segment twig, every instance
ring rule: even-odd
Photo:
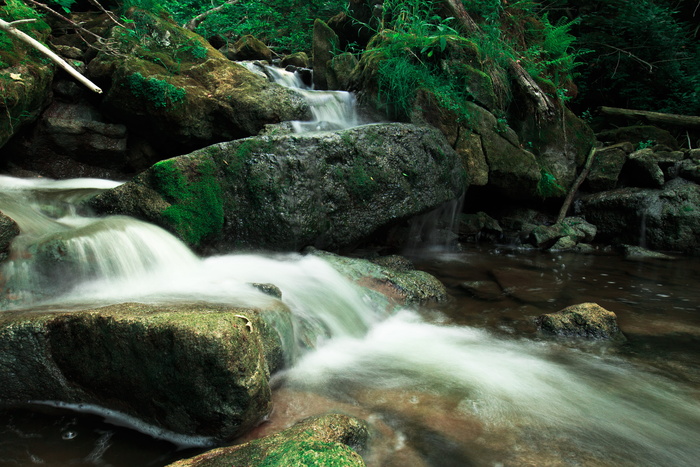
[[[594,146],[590,151],[583,170],[582,171],[579,176],[571,187],[569,192],[561,208],[556,222],[558,223],[563,221],[576,193],[578,189],[590,172],[596,151]]]
[[[126,26],[120,23],[117,19],[115,15],[111,12],[107,10],[96,0],[88,0],[89,2],[98,8],[104,13],[108,16],[109,19],[117,25],[123,28],[126,28]]]
[[[105,39],[96,34],[91,31],[84,28],[70,19],[62,15],[56,11],[44,4],[38,2],[34,0],[26,0],[30,3],[49,12],[49,13],[66,22],[74,28],[89,34],[101,41]]]

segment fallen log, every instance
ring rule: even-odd
[[[619,108],[602,106],[599,110],[602,115],[613,117],[618,117],[630,120],[642,121],[649,124],[664,125],[685,128],[700,128],[700,117],[694,116],[656,112]]]

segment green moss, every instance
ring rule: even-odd
[[[565,188],[558,184],[554,176],[543,168],[540,170],[541,176],[536,189],[537,194],[543,199],[560,197],[564,196],[566,192]]]
[[[275,467],[279,466],[294,467],[340,467],[361,466],[365,464],[358,455],[347,446],[343,444],[325,442],[311,439],[307,441],[292,440],[275,447],[268,452],[266,457],[259,463],[259,467]]]
[[[188,174],[176,163],[176,159],[169,159],[155,164],[152,169],[157,189],[171,205],[161,213],[163,217],[179,234],[185,241],[194,246],[200,246],[204,240],[219,233],[223,227],[224,220],[223,195],[221,187],[216,177],[216,166],[207,158],[191,168]]]
[[[173,107],[183,102],[187,92],[182,88],[177,87],[164,80],[151,77],[146,79],[141,73],[137,72],[127,77],[124,86],[127,86],[135,97],[145,99],[157,108],[161,108]]]

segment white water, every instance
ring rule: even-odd
[[[350,128],[366,123],[361,120],[358,114],[355,96],[351,93],[344,91],[318,91],[305,84],[298,74],[276,67],[260,65],[256,62],[242,62],[248,69],[255,72],[263,70],[263,74],[274,82],[286,87],[293,89],[304,97],[308,103],[312,114],[312,121],[291,121],[292,127],[298,133],[313,131],[329,131]]]
[[[0,210],[15,215],[23,232],[13,246],[12,259],[3,269],[5,307],[69,308],[131,301],[154,302],[199,301],[252,306],[274,300],[249,284],[270,282],[282,290],[282,300],[292,309],[299,327],[313,330],[318,336],[315,350],[304,349],[305,355],[290,369],[276,377],[281,386],[363,406],[374,412],[373,394],[402,391],[458,400],[455,416],[476,419],[483,427],[482,439],[493,438],[494,458],[519,466],[515,452],[525,446],[536,453],[559,456],[564,450],[571,459],[593,456],[599,465],[694,466],[700,457],[700,404],[682,387],[616,357],[564,347],[551,343],[497,337],[483,330],[431,321],[408,309],[388,318],[362,291],[341,276],[320,257],[296,255],[229,255],[200,259],[161,228],[123,217],[96,219],[79,215],[71,203],[116,183],[76,181],[51,182],[47,180],[25,181],[4,177],[0,179]],[[474,458],[475,465],[488,465]],[[578,465],[564,460],[561,465]]]

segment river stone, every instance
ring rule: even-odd
[[[99,195],[90,202],[91,207],[101,214],[123,214],[144,219],[172,232],[199,251],[214,249],[220,251],[261,248],[276,250],[299,250],[309,245],[332,250],[354,246],[380,229],[396,225],[411,217],[431,210],[461,195],[466,188],[464,171],[455,152],[437,129],[406,124],[393,123],[368,125],[339,131],[298,134],[271,134],[213,145],[186,155],[159,162],[127,183]]]
[[[582,337],[592,339],[607,339],[619,341],[627,340],[618,327],[616,314],[607,310],[595,303],[583,303],[570,306],[555,313],[543,314],[536,318],[536,324],[539,331],[544,334],[565,337]]]
[[[0,401],[15,402],[32,400],[95,405],[132,416],[156,427],[179,434],[210,437],[221,441],[239,435],[259,423],[271,411],[270,365],[280,358],[281,338],[266,321],[266,313],[277,319],[289,319],[289,311],[278,301],[272,300],[269,310],[246,309],[204,305],[184,305],[162,306],[128,303],[91,310],[68,312],[2,312],[0,316]]]
[[[685,179],[693,182],[700,185],[700,162],[691,159],[687,159],[680,162],[678,166],[678,175]]]
[[[315,89],[324,90],[328,89],[328,72],[329,62],[333,59],[334,51],[338,46],[338,36],[325,22],[319,19],[315,19],[313,28],[312,51],[313,71],[313,81]]]
[[[598,227],[597,241],[621,244],[641,245],[654,250],[664,250],[694,253],[700,253],[700,186],[679,178],[666,183],[663,189],[623,188],[582,197],[582,211],[588,221]]]
[[[263,42],[251,35],[245,35],[233,44],[228,46],[221,50],[228,59],[236,61],[257,60],[264,60],[268,62],[272,62],[272,52]]]
[[[435,277],[424,271],[415,270],[411,263],[394,256],[385,257],[369,260],[358,258],[351,258],[312,248],[308,248],[307,253],[320,257],[329,263],[340,273],[359,285],[380,293],[392,302],[400,305],[417,304],[432,302],[443,302],[447,300],[447,294],[445,286]]]
[[[20,233],[19,227],[15,221],[0,211],[0,263],[6,259],[7,259],[11,243]]]
[[[662,187],[665,181],[664,173],[659,166],[658,160],[654,152],[651,148],[646,148],[632,153],[628,157],[627,161],[623,167],[620,176],[622,183],[627,186],[658,188]]]
[[[342,414],[327,414],[306,419],[283,431],[276,434],[235,446],[224,447],[212,450],[189,459],[184,459],[169,465],[168,467],[259,467],[268,466],[301,467],[329,467],[333,466],[354,467],[366,466],[364,462],[356,450],[365,448],[369,437],[369,431],[366,422]]]
[[[619,175],[627,159],[627,155],[633,151],[632,143],[626,142],[599,149],[595,153],[594,160],[589,173],[584,182],[583,186],[587,191],[596,192],[614,189],[617,184]]]

